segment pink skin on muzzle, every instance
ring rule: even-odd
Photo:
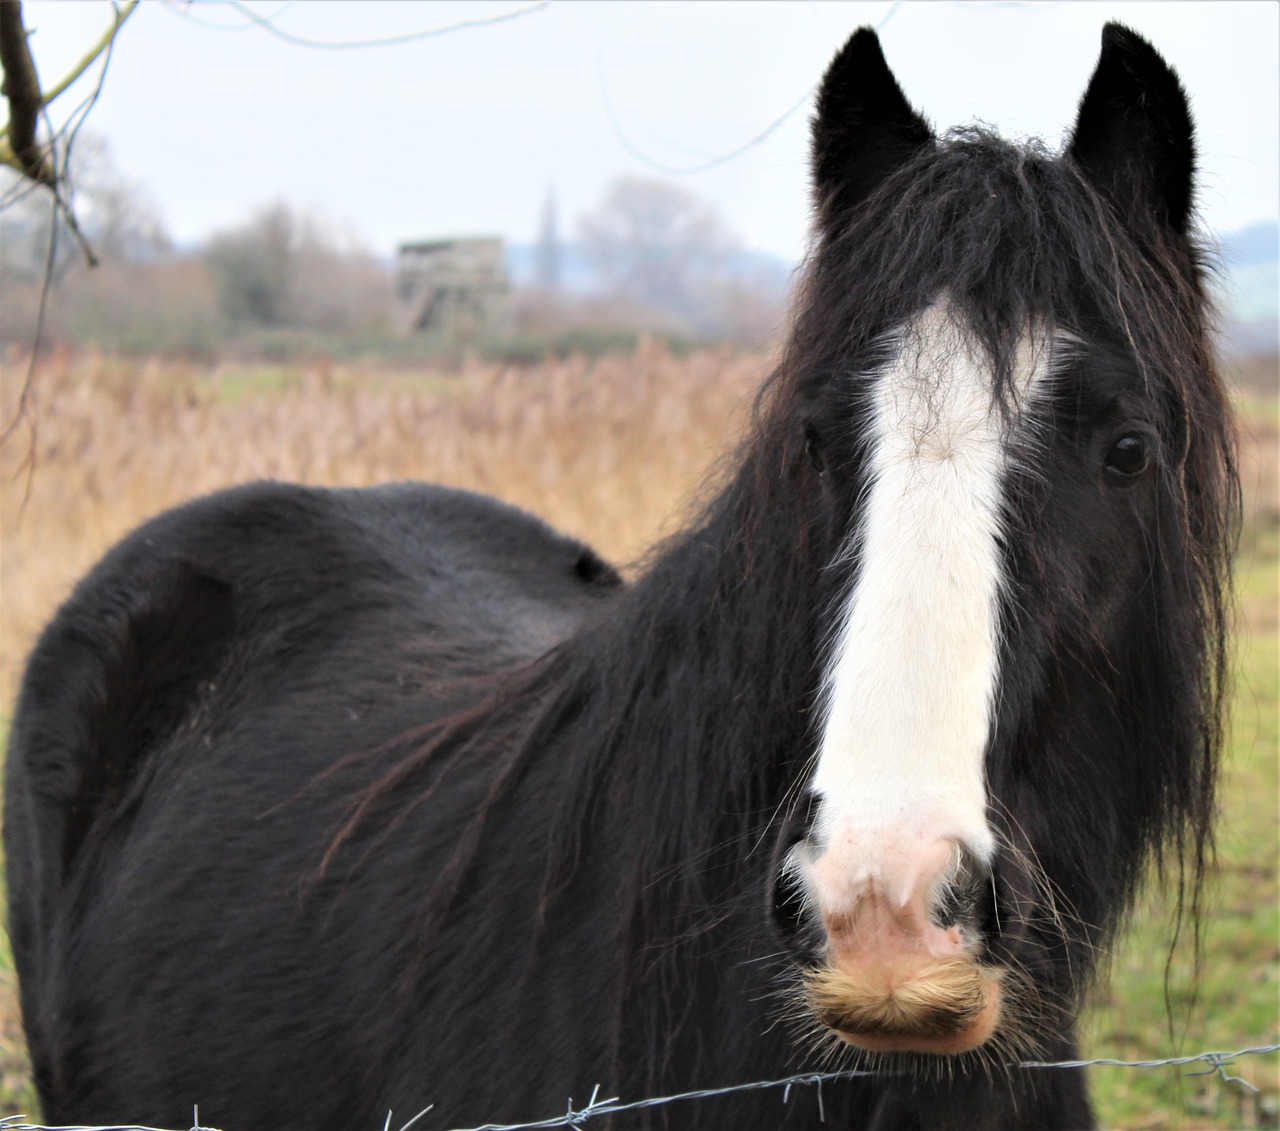
[[[805,989],[809,1004],[820,1020],[850,1044],[870,1050],[954,1054],[976,1048],[990,1038],[999,1024],[1001,1000],[998,972],[981,966],[973,957],[973,948],[959,925],[938,926],[929,915],[952,875],[959,848],[953,840],[939,839],[926,846],[881,844],[874,868],[854,861],[866,859],[865,843],[856,855],[848,838],[842,838],[807,867],[807,884],[819,910],[827,939],[825,964],[806,975]]]

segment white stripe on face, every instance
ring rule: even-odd
[[[846,607],[825,683],[825,722],[811,788],[819,799],[813,839],[842,861],[843,886],[911,884],[911,847],[951,839],[985,863],[991,861],[995,841],[986,820],[984,764],[998,671],[1001,495],[1004,481],[1006,425],[993,398],[990,363],[958,326],[944,300],[927,309],[907,334],[897,359],[875,380],[868,494],[854,542],[861,568]],[[1046,368],[1048,350],[1037,350],[1029,335],[1018,354],[1016,401],[1023,406]]]

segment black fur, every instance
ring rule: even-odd
[[[1030,325],[1068,331],[1080,341],[1041,414],[1038,445],[1018,455],[1008,504],[1002,679],[987,764],[992,822],[1002,836],[990,900],[960,909],[986,936],[988,961],[1005,967],[1013,1030],[983,1056],[864,1060],[881,1075],[822,1089],[827,1126],[936,1129],[1084,1128],[1093,1122],[1080,1074],[1009,1067],[1016,1059],[1074,1056],[1074,1014],[1104,944],[1152,855],[1185,866],[1192,900],[1208,848],[1222,696],[1225,587],[1236,505],[1229,421],[1207,350],[1199,255],[1170,204],[1191,186],[1147,183],[1191,167],[1127,166],[1139,191],[1117,210],[1108,112],[1134,126],[1176,118],[1181,89],[1149,74],[1155,54],[1131,33],[1108,27],[1100,75],[1117,43],[1147,62],[1092,109],[1094,78],[1069,155],[1057,158],[972,130],[929,141],[865,30],[833,62],[814,128],[819,225],[789,344],[725,486],[629,587],[589,550],[509,507],[434,487],[331,492],[262,484],[198,501],[149,523],[110,553],[57,615],[31,658],[11,738],[5,812],[13,942],[37,1080],[48,1120],[183,1125],[198,1102],[202,1121],[238,1131],[374,1127],[434,1104],[423,1129],[545,1118],[600,1087],[626,1099],[780,1076],[816,1062],[782,1016],[810,943],[775,874],[779,856],[805,829],[802,781],[816,741],[815,695],[834,614],[858,569],[842,552],[865,491],[866,374],[884,357],[886,335],[944,293],[990,357],[995,391],[1011,415],[1013,348]],[[796,1089],[648,1109],[616,1127],[820,1127],[818,1092]],[[1151,467],[1126,479],[1107,468],[1119,436],[1146,436]]]
[[[812,129],[814,197],[820,211],[838,213],[858,206],[905,160],[933,143],[934,137],[927,123],[912,109],[888,67],[874,31],[865,28],[856,31],[825,72]]]
[[[1191,208],[1191,188],[1195,162],[1193,128],[1186,98],[1176,75],[1147,42],[1124,26],[1113,23],[1104,28],[1102,53],[1097,68],[1080,104],[1078,121],[1069,148],[1072,157],[1123,213],[1138,217],[1153,215],[1180,233],[1186,230]]]

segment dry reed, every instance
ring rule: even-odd
[[[768,357],[707,350],[678,360],[657,343],[645,343],[633,354],[590,361],[580,357],[523,369],[471,363],[455,374],[330,367],[241,370],[53,356],[37,374],[30,408],[35,431],[19,426],[0,449],[0,698],[11,704],[23,661],[37,633],[75,582],[107,547],[146,517],[204,492],[262,477],[345,486],[418,478],[486,492],[523,506],[623,563],[633,560],[672,522],[713,461],[747,420],[752,392],[768,369]],[[12,356],[4,367],[0,410],[6,423],[13,418],[26,361]]]

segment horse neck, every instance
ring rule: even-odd
[[[820,557],[808,545],[813,519],[781,471],[749,456],[733,481],[693,527],[677,538],[611,611],[569,643],[559,661],[569,670],[560,701],[575,740],[556,745],[574,752],[564,763],[565,787],[577,799],[559,833],[577,843],[587,835],[609,837],[632,871],[637,895],[664,876],[674,881],[671,897],[707,907],[708,885],[722,888],[766,866],[770,849],[764,835],[803,763],[818,675],[816,617]]]

